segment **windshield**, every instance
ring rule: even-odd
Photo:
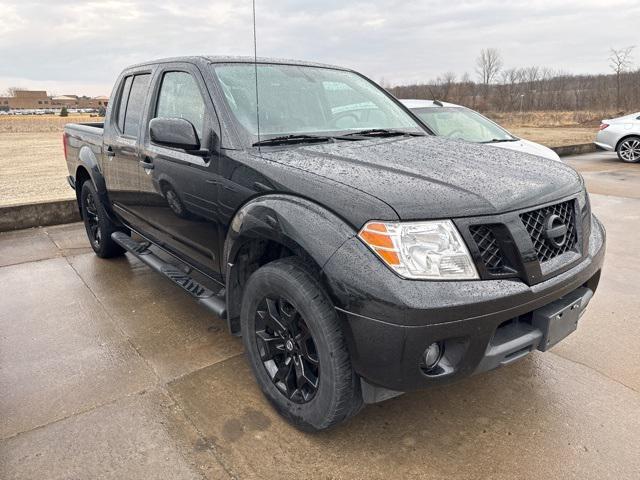
[[[430,108],[416,108],[411,110],[437,135],[457,139],[465,140],[471,142],[486,143],[500,141],[511,141],[518,140],[506,131],[475,111],[461,107],[432,107]]]
[[[257,64],[260,123],[260,135],[262,139],[287,135],[338,135],[355,131],[375,129],[396,130],[424,133],[423,129],[379,88],[360,76],[352,72],[316,67],[272,64]],[[256,84],[254,64],[218,64],[213,67],[230,108],[239,123],[256,139],[258,131],[256,117]]]

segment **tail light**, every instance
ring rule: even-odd
[[[62,138],[63,148],[65,160],[67,159],[67,135],[65,131],[62,135]]]
[[[599,129],[599,130],[603,130],[607,128],[609,125],[610,124],[602,123],[601,122]]]

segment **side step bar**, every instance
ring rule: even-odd
[[[128,235],[122,232],[116,231],[111,236],[114,241],[154,270],[162,274],[167,278],[191,294],[203,306],[222,319],[226,319],[226,307],[225,288],[216,293],[201,284],[186,273],[175,266],[166,262],[152,252],[149,248],[150,244],[146,242],[139,242],[134,240]]]

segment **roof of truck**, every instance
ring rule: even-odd
[[[198,56],[185,56],[164,58],[152,60],[128,66],[127,69],[148,65],[177,62],[185,62],[205,64],[214,63],[254,63],[256,60],[253,56],[232,56],[200,55]],[[262,57],[257,57],[257,63],[269,64],[281,64],[307,66],[337,69],[347,71],[351,69],[334,65],[312,62],[289,59]]]

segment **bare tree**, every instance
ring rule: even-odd
[[[21,91],[26,89],[22,88],[13,86],[15,87],[8,87],[6,91],[6,96],[10,97],[14,97],[16,96],[16,92]]]
[[[476,71],[482,83],[486,85],[493,83],[501,69],[503,64],[500,52],[494,48],[489,48],[485,49],[482,49],[479,56],[476,60]]]
[[[433,100],[438,99],[446,101],[450,101],[453,87],[456,81],[456,74],[452,72],[447,72],[440,76],[436,79],[435,84],[438,88],[440,95]]]
[[[443,74],[426,83],[391,87],[390,91],[400,98],[425,98],[448,100],[488,113],[514,113],[520,111],[572,112],[576,122],[590,121],[596,118],[605,118],[623,110],[628,112],[640,111],[640,70],[630,66],[630,54],[626,56],[618,75],[614,73],[608,74],[577,75],[540,66],[501,69],[491,84],[475,83],[466,72],[456,80],[454,74]],[[616,112],[616,99],[618,91],[620,107]]]
[[[616,105],[617,109],[621,109],[621,83],[622,75],[629,70],[632,64],[632,53],[635,46],[629,46],[629,47],[618,49],[611,48],[609,60],[611,69],[612,69],[616,77]]]

